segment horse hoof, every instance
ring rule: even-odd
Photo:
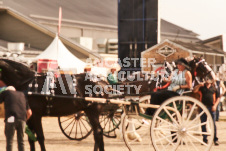
[[[139,134],[135,131],[134,132],[128,133],[127,136],[130,140],[135,140],[139,142],[143,141],[142,140],[142,139]]]

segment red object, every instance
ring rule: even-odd
[[[159,89],[163,89],[167,88],[170,84],[170,82],[167,82],[164,86],[155,88],[153,91],[155,92]],[[156,69],[155,72],[159,72],[157,71],[164,69],[164,67],[160,67]]]
[[[0,81],[0,87],[3,87],[7,85],[1,80]]]
[[[58,65],[57,60],[43,59],[39,59],[37,63],[37,72],[40,73],[44,71],[52,70],[56,70],[58,67]]]
[[[170,84],[170,82],[167,82],[164,86],[156,88],[159,89],[163,89],[167,88]]]

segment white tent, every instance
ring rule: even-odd
[[[77,73],[80,73],[84,71],[84,66],[85,68],[86,63],[82,61],[73,55],[64,45],[58,37],[57,35],[52,42],[41,54],[36,57],[37,60],[40,59],[57,60],[59,68],[63,70],[68,70],[77,71]]]

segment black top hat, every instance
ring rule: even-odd
[[[186,69],[190,70],[190,67],[186,59],[182,58],[178,58],[180,59],[176,60],[176,64],[180,64],[184,66],[186,67],[184,68],[188,68]]]

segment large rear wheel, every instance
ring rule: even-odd
[[[156,112],[153,118],[151,129],[151,137],[154,148],[158,151],[167,150],[172,151],[170,150],[187,151],[193,150],[196,151],[206,151],[210,150],[213,142],[214,134],[214,128],[213,121],[211,115],[206,107],[199,101],[193,98],[186,96],[179,96],[171,98],[164,102]],[[206,135],[208,139],[208,142],[203,141],[203,135]],[[205,116],[207,120],[203,122],[200,121],[200,118]],[[206,132],[202,131],[201,127],[206,128]]]

